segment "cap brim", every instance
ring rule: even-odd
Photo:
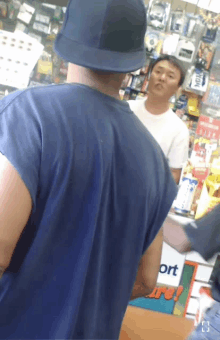
[[[123,53],[125,52],[116,52],[108,50],[97,49],[93,47],[86,46],[70,39],[66,37],[61,33],[59,33],[55,41],[54,46],[54,50],[60,57],[68,62],[82,66],[87,68],[94,69],[102,71],[120,73],[126,73],[134,71],[139,69],[143,67],[145,63],[146,59],[146,55],[144,47],[141,51]]]

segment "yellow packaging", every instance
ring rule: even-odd
[[[38,61],[38,65],[37,72],[43,74],[50,75],[52,74],[52,70],[53,66],[52,62],[39,59],[41,60]]]
[[[220,174],[215,174],[207,177],[207,178],[204,182],[200,198],[199,200],[197,209],[195,219],[198,219],[202,217],[207,213],[213,209],[216,205],[220,203]]]

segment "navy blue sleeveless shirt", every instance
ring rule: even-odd
[[[0,339],[118,339],[122,321],[134,284],[139,262],[144,252],[154,239],[164,220],[176,195],[176,187],[162,151],[150,134],[130,109],[128,104],[101,93],[86,86],[73,84],[62,84],[28,89],[10,94],[0,102],[0,150],[16,169],[32,196],[33,208],[28,222],[17,245],[10,264],[0,283]]]

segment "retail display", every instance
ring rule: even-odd
[[[148,25],[156,29],[163,31],[165,31],[168,21],[169,18],[170,6],[171,8],[170,4],[161,0],[150,0],[148,12],[147,14],[148,18]]]
[[[170,99],[170,105],[174,111],[186,124],[190,132],[189,160],[183,168],[178,196],[172,209],[173,212],[194,218],[199,218],[212,209],[220,200],[220,136],[219,132],[220,120],[220,28],[207,22],[201,14],[197,15],[190,13],[186,13],[183,9],[179,8],[173,11],[167,2],[151,0],[147,9],[148,27],[146,34],[146,53],[148,57],[146,71],[151,62],[163,54],[175,55],[187,70],[186,78],[179,97]],[[147,72],[126,77],[121,95],[124,100],[139,99],[147,96],[148,80]]]
[[[169,31],[173,33],[181,34],[183,33],[185,18],[185,11],[181,10],[183,9],[178,9],[176,10],[171,12],[169,26]]]

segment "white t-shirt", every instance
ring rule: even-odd
[[[138,100],[132,100],[128,101],[131,109],[137,116],[153,136],[156,140],[162,149],[168,161],[170,168],[182,168],[184,163],[188,160],[189,137],[189,132],[186,126],[182,120],[170,109],[166,112],[162,114],[158,115],[154,115],[146,110],[145,105],[146,98]]]

